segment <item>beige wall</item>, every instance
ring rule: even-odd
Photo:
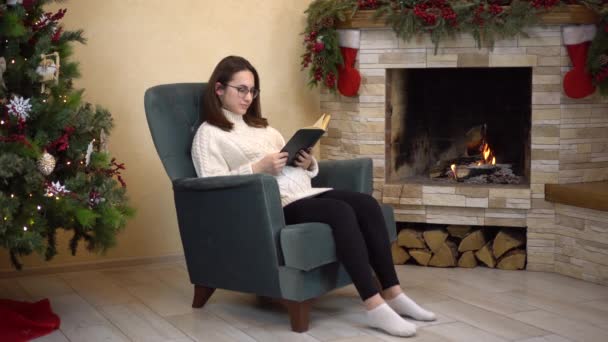
[[[89,254],[81,248],[76,257],[69,256],[65,237],[59,247],[60,254],[50,263],[42,262],[40,257],[26,257],[26,267],[58,266],[107,260],[174,255],[183,253],[177,227],[170,183],[156,154],[146,123],[143,107],[143,94],[147,88],[161,83],[206,81],[216,63],[224,56],[232,54],[247,57],[260,73],[264,116],[288,138],[299,126],[311,124],[319,112],[318,90],[308,90],[305,72],[300,71],[299,56],[303,51],[300,34],[305,24],[304,12],[311,0],[267,0],[261,1],[227,0],[218,1],[182,0],[164,1],[156,0],[73,0],[59,5],[69,8],[64,22],[68,29],[84,29],[88,44],[76,47],[75,59],[81,63],[82,77],[75,86],[86,89],[86,101],[103,106],[112,112],[116,126],[110,139],[111,152],[128,166],[125,174],[132,203],[138,210],[138,215],[119,236],[119,244],[104,257]],[[10,268],[5,251],[0,251],[0,271]]]

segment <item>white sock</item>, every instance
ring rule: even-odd
[[[401,315],[406,315],[414,319],[422,321],[434,321],[436,318],[435,314],[422,308],[406,295],[402,293],[390,300],[386,300],[389,306],[397,313]]]
[[[384,303],[373,309],[367,311],[367,316],[370,326],[376,328],[383,330],[388,333],[396,336],[407,337],[415,335],[416,331],[416,326],[402,318],[385,303]]]

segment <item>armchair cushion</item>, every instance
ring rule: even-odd
[[[336,261],[335,245],[331,228],[326,224],[315,222],[308,223],[289,225],[280,231],[280,238],[281,248],[284,258],[285,266],[304,271],[308,271]],[[385,220],[390,240],[393,241],[396,237],[395,225],[392,208],[387,205],[381,205]]]

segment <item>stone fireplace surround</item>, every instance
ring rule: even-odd
[[[602,284],[608,284],[608,212],[553,203],[545,201],[545,184],[562,184],[608,180],[608,101],[597,94],[578,100],[569,99],[562,92],[563,75],[570,69],[570,61],[562,42],[560,26],[533,27],[527,31],[529,36],[496,42],[494,49],[478,48],[471,35],[463,34],[451,40],[442,42],[436,54],[429,37],[422,35],[408,42],[398,39],[393,31],[387,28],[361,30],[361,45],[356,66],[362,75],[362,84],[357,97],[348,98],[322,90],[320,98],[321,111],[333,114],[327,134],[321,141],[321,159],[344,159],[370,156],[374,162],[374,195],[377,199],[394,207],[396,220],[402,222],[518,227],[527,231],[527,269],[534,271],[551,271]],[[458,67],[532,67],[532,113],[530,186],[516,186],[429,185],[417,183],[386,183],[386,156],[391,138],[390,121],[397,118],[386,117],[386,68],[454,68]]]

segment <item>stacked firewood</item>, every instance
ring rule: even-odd
[[[471,226],[451,225],[444,228],[421,229],[413,228],[405,228],[400,230],[396,241],[391,248],[394,264],[403,264],[410,260],[423,266],[450,267],[457,266],[471,268],[475,267],[480,263],[488,267],[509,270],[524,269],[526,260],[525,237],[525,231],[521,230],[504,228],[497,231],[493,229],[473,228]]]

